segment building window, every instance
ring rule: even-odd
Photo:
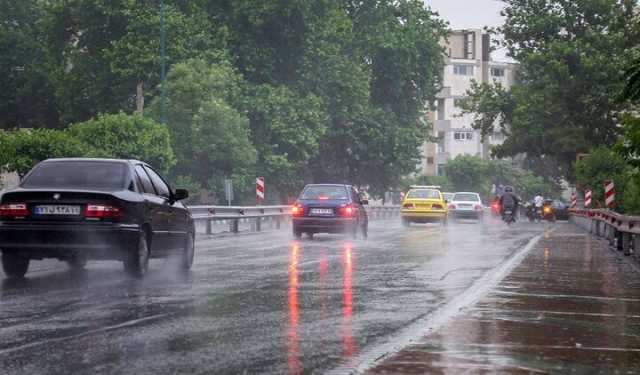
[[[505,75],[505,69],[503,68],[491,68],[491,75],[494,77],[504,77]]]
[[[457,132],[454,132],[454,140],[464,141],[467,140],[473,140],[473,132],[465,131],[461,131]]]
[[[491,139],[492,141],[501,142],[505,140],[505,135],[501,132],[495,132],[491,135]]]
[[[445,164],[438,164],[437,167],[436,171],[436,175],[441,176],[443,176],[445,173]]]
[[[432,157],[427,157],[427,164],[430,165],[434,164],[434,158]]]
[[[468,76],[472,76],[474,73],[474,67],[473,65],[455,64],[454,65],[454,74],[457,75]]]

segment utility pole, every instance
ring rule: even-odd
[[[165,19],[165,15],[164,0],[160,0],[160,43],[161,65],[161,72],[160,76],[161,80],[161,123],[165,124],[167,123],[166,104],[166,40]]]

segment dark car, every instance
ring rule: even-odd
[[[296,238],[301,238],[302,233],[306,233],[311,237],[317,233],[348,233],[355,238],[359,231],[363,238],[367,238],[368,228],[368,217],[364,205],[368,204],[367,200],[362,198],[357,192],[355,188],[349,185],[333,184],[312,184],[305,187],[292,208],[293,224],[293,233]]]
[[[553,208],[555,215],[556,219],[561,220],[569,220],[569,207],[567,204],[560,200],[555,200],[550,204]]]
[[[180,189],[173,191],[161,176],[147,164],[133,160],[93,159],[49,159],[38,164],[26,175],[17,188],[4,193],[0,200],[0,244],[4,273],[10,277],[22,277],[27,271],[31,259],[55,258],[67,262],[72,269],[82,269],[88,260],[121,260],[130,275],[143,276],[147,271],[149,258],[174,256],[179,259],[181,267],[187,271],[193,263],[195,226],[190,213],[180,201],[188,196],[188,191]]]

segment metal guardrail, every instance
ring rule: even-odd
[[[262,231],[262,224],[266,221],[271,221],[271,223],[276,229],[280,229],[283,223],[288,223],[291,219],[291,206],[284,205],[276,206],[253,206],[249,207],[241,206],[206,206],[201,205],[188,207],[196,223],[205,223],[205,234],[213,234],[213,225],[217,222],[228,222],[229,226],[229,231],[235,233],[239,233],[240,222],[249,221],[251,224],[251,229],[255,231]],[[400,212],[400,206],[392,205],[394,206],[367,206],[366,209],[370,220],[381,220],[394,218],[399,216]]]
[[[572,209],[570,212],[571,218],[574,223],[590,231],[591,233],[608,240],[611,245],[626,255],[637,254],[640,249],[640,216],[634,216],[624,215],[605,209]]]

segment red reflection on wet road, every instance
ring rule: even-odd
[[[289,276],[288,295],[289,328],[287,338],[287,343],[288,353],[287,357],[289,373],[294,374],[298,374],[302,372],[302,365],[299,358],[299,340],[298,336],[299,316],[298,289],[298,265],[300,246],[298,243],[293,243],[290,250],[290,259],[288,272]]]
[[[351,358],[354,354],[356,349],[353,341],[352,328],[353,302],[352,284],[353,268],[352,249],[350,245],[346,245],[344,249],[343,264],[343,319],[342,336],[344,353],[344,357]]]

